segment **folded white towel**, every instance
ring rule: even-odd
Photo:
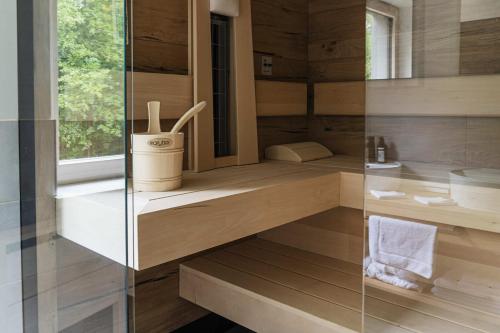
[[[433,276],[434,255],[437,233],[437,227],[435,226],[400,220],[385,217],[375,216],[370,216],[369,221],[369,248],[370,256],[373,261],[411,272],[428,279]]]
[[[453,199],[441,197],[437,197],[419,196],[414,196],[414,200],[424,205],[431,206],[452,206],[456,205],[456,203]]]
[[[407,194],[403,192],[391,191],[382,191],[370,190],[371,195],[380,200],[383,199],[395,199],[404,198],[406,195]]]

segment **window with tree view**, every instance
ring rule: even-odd
[[[125,68],[124,35],[124,6],[122,0],[57,0],[58,69],[59,141],[59,160],[71,160],[124,154],[125,100],[125,87],[124,72]]]
[[[368,10],[366,17],[366,79],[390,79],[393,75],[393,66],[394,62],[393,51],[393,35],[394,31],[393,26],[393,18],[373,11]]]

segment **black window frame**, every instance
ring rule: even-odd
[[[230,70],[231,64],[230,41],[230,17],[215,14],[211,14],[211,40],[212,62],[213,101],[214,139],[214,149],[215,157],[231,156],[231,145],[230,138],[231,134],[230,125]]]

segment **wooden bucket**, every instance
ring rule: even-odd
[[[184,148],[184,133],[177,133],[164,132],[159,134],[141,133],[132,135],[132,147],[134,180],[133,181],[134,190],[140,191],[155,192],[169,191],[180,188],[182,184],[183,158]]]

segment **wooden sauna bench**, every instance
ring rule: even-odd
[[[307,217],[342,205],[362,207],[362,199],[363,169],[352,169],[348,158],[341,156],[329,159],[329,167],[307,163],[267,162],[251,165],[225,168],[199,173],[186,172],[182,189],[158,193],[139,192],[133,194],[135,216],[132,230],[128,233],[134,237],[129,258],[133,258],[133,268],[141,270],[184,257]],[[355,178],[351,185],[347,182]]]
[[[361,266],[260,239],[253,238],[184,263],[180,266],[180,293],[181,297],[257,332],[361,332],[362,280]],[[439,299],[429,294],[399,289],[377,281],[367,280],[365,285],[366,291],[365,304],[364,333],[464,333],[499,332],[500,316],[485,313]]]

